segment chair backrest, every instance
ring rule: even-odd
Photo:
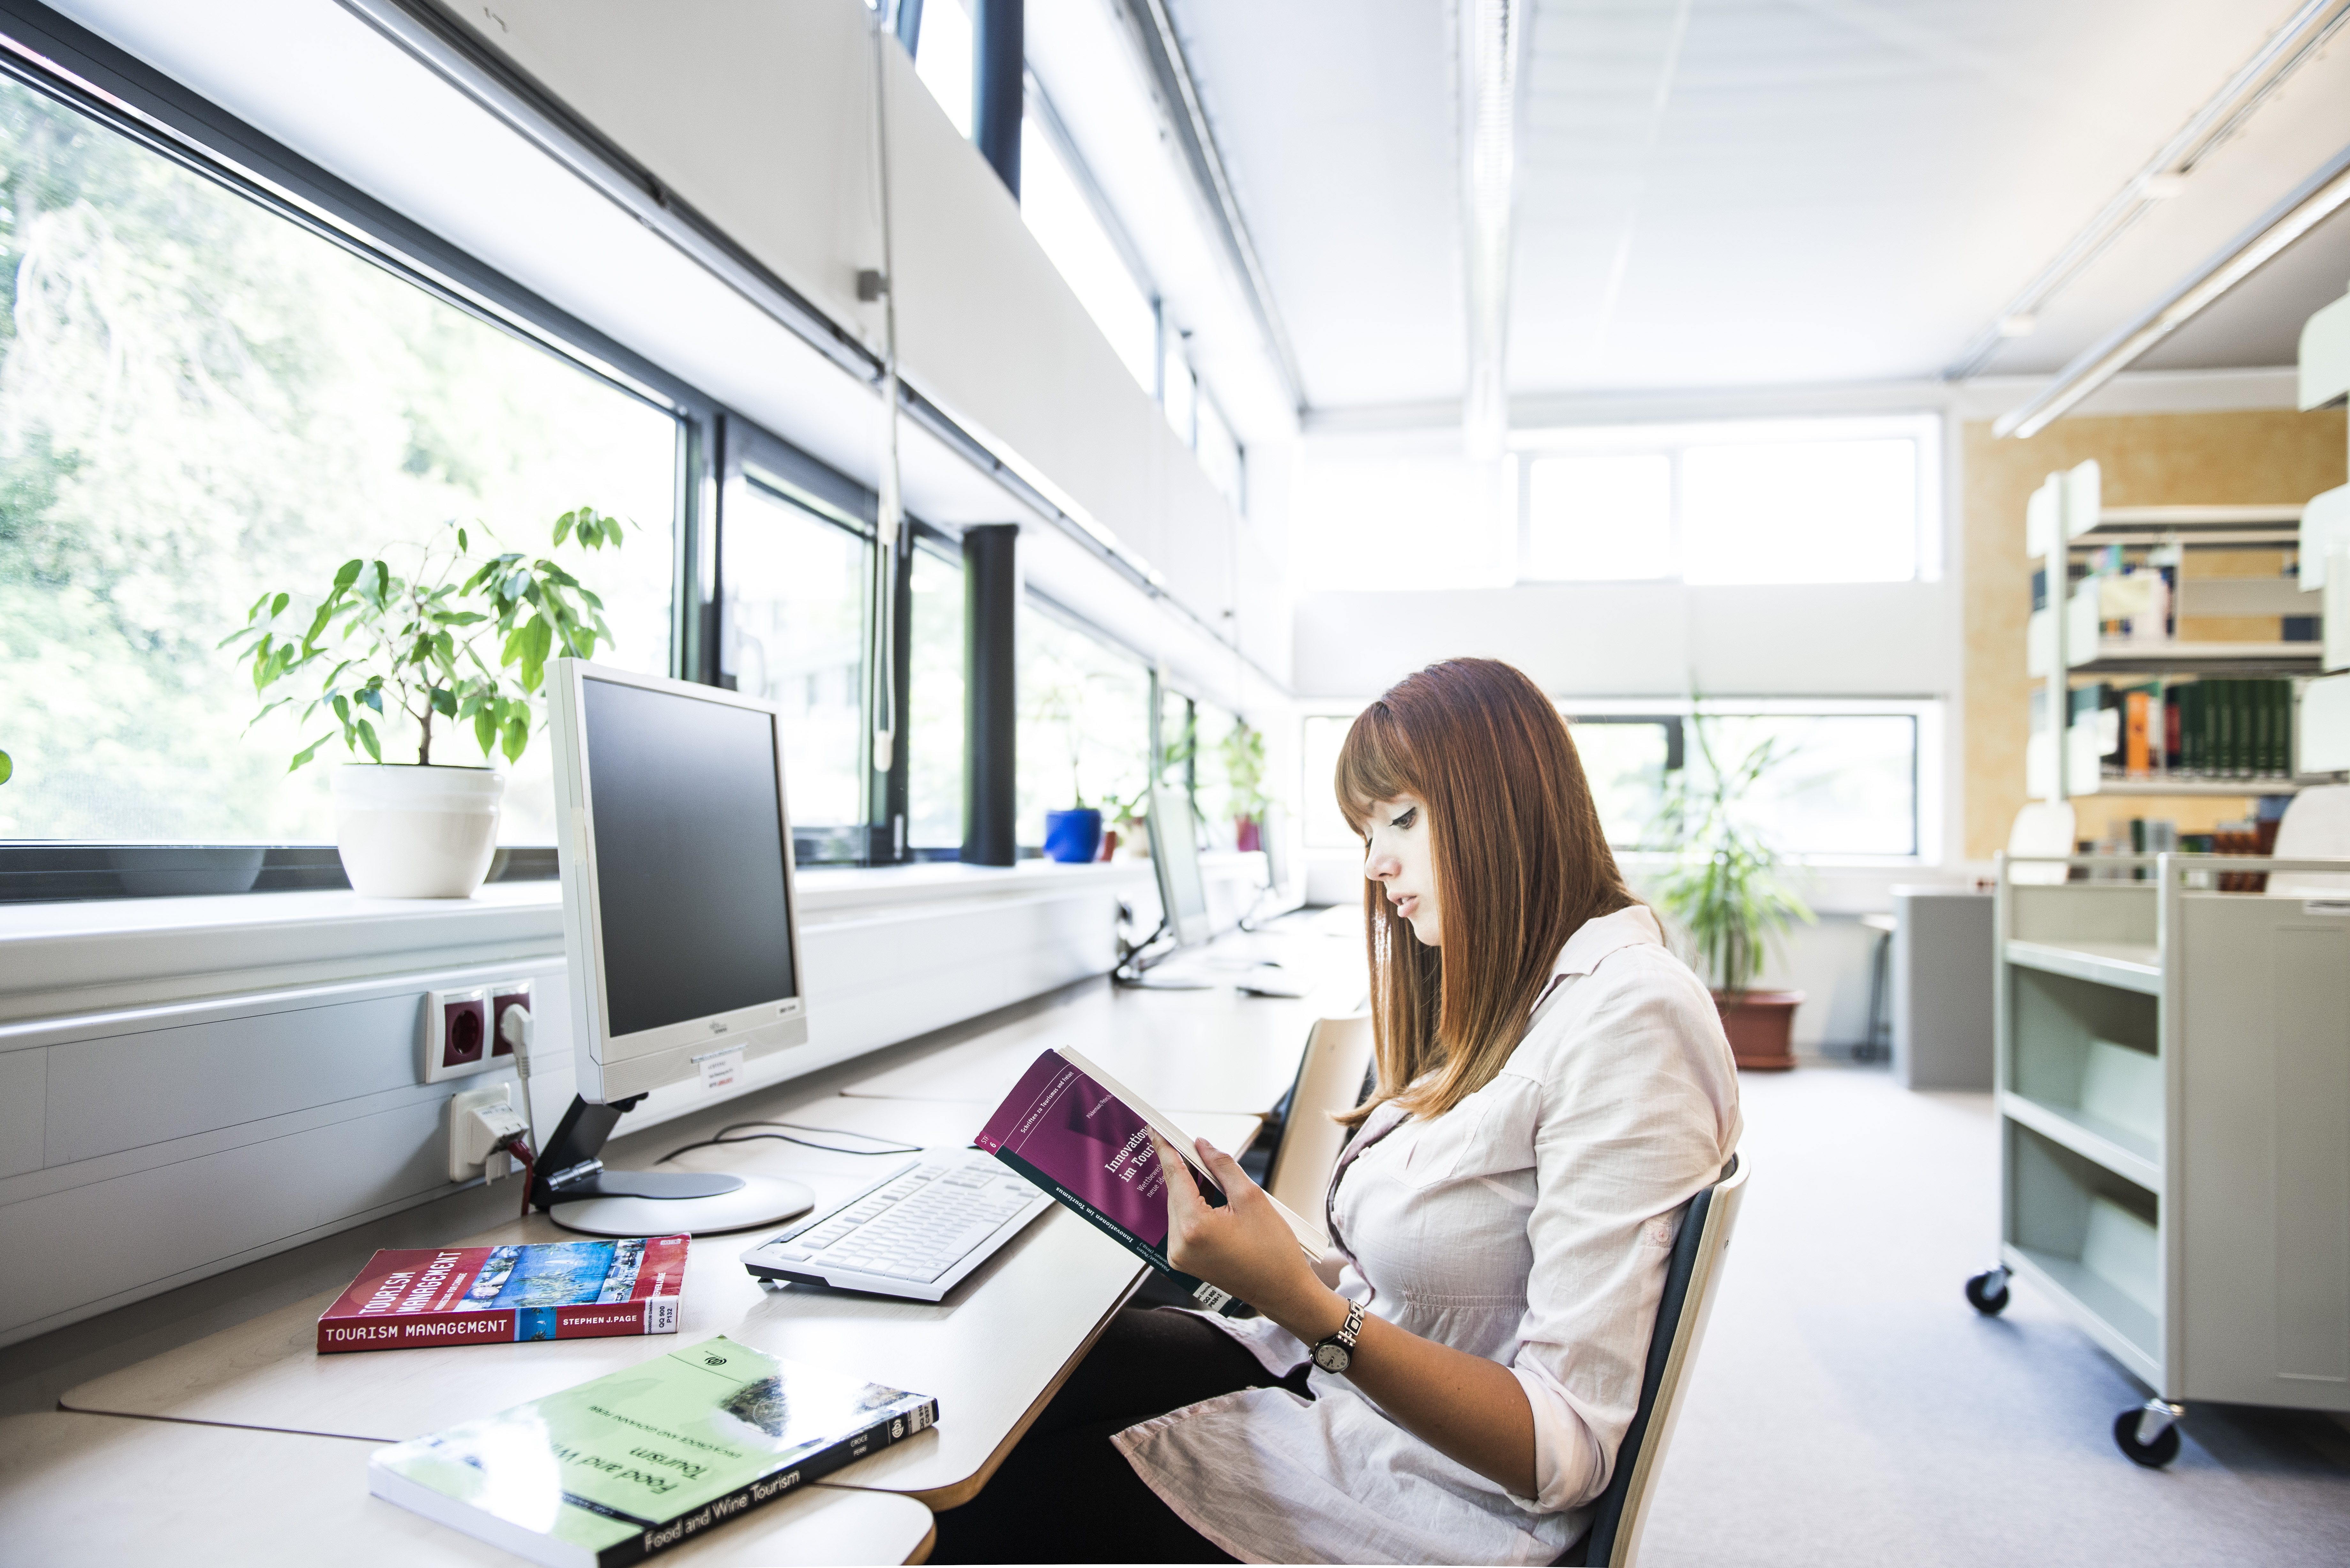
[[[2277,858],[2320,858],[2350,857],[2350,785],[2326,785],[2306,789],[2295,795],[2281,820],[2272,854]],[[2272,893],[2307,896],[2337,896],[2350,888],[2350,875],[2332,873],[2272,873],[2267,889]]]
[[[1632,1568],[1652,1492],[1712,1305],[1720,1262],[1739,1209],[1749,1167],[1743,1155],[1733,1156],[1728,1174],[1690,1200],[1674,1244],[1645,1367],[1638,1406],[1618,1449],[1609,1485],[1601,1497],[1575,1562],[1615,1568]]]
[[[2010,855],[2069,856],[2076,852],[2076,817],[2074,806],[2068,801],[2032,801],[2020,809],[2012,826],[2007,848]],[[2010,878],[2015,884],[2058,884],[2068,880],[2069,868],[2061,865],[2033,863],[2016,867]]]
[[[1329,1113],[1347,1110],[1357,1104],[1373,1054],[1374,1041],[1371,1016],[1366,1013],[1320,1018],[1312,1027],[1287,1105],[1279,1144],[1267,1175],[1266,1191],[1294,1211],[1320,1222],[1330,1179],[1349,1131],[1330,1120]]]

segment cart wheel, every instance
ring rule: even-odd
[[[2176,1459],[2180,1449],[2180,1438],[2175,1417],[2166,1422],[2149,1441],[2141,1442],[2140,1434],[2150,1407],[2139,1407],[2126,1410],[2116,1417],[2113,1428],[2113,1437],[2121,1452],[2136,1464],[2151,1469],[2163,1469]]]
[[[1987,1316],[1998,1315],[2009,1303],[2008,1272],[2001,1267],[1971,1277],[1965,1285],[1966,1300],[1981,1314]]]

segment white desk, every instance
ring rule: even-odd
[[[0,1559],[25,1564],[167,1563],[195,1568],[306,1568],[323,1562],[361,1568],[432,1568],[440,1564],[514,1564],[511,1554],[369,1494],[366,1468],[376,1446],[338,1438],[68,1413],[44,1413],[0,1418]],[[723,1564],[880,1564],[922,1561],[933,1542],[931,1512],[910,1497],[818,1484],[798,1490],[658,1559],[685,1568]]]
[[[795,1286],[765,1287],[744,1272],[738,1257],[763,1231],[697,1239],[690,1254],[678,1339],[650,1344],[641,1336],[323,1355],[315,1352],[315,1322],[335,1295],[321,1294],[68,1390],[60,1402],[68,1409],[380,1441],[398,1440],[491,1413],[634,1364],[653,1354],[720,1333],[767,1351],[940,1398],[940,1425],[827,1478],[834,1484],[908,1493],[935,1507],[952,1507],[972,1496],[1142,1277],[1143,1265],[1076,1216],[1055,1207],[935,1304]],[[968,1141],[993,1105],[866,1101],[829,1096],[772,1113],[787,1121],[949,1146]],[[684,1153],[667,1168],[755,1171],[805,1181],[827,1202],[868,1183],[882,1161],[760,1141]],[[482,1246],[565,1238],[543,1214],[464,1240]],[[1254,1127],[1250,1119],[1189,1116],[1185,1128],[1217,1140],[1245,1138]]]
[[[1342,981],[1303,999],[1254,997],[1224,987],[1196,991],[1146,991],[1101,986],[1075,992],[1064,1003],[846,1085],[845,1096],[999,1103],[1042,1050],[1065,1046],[1076,1049],[1179,1123],[1202,1113],[1263,1116],[1291,1087],[1312,1023],[1326,1012],[1351,1012],[1361,996]]]

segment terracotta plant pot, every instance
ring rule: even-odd
[[[1792,1051],[1792,1027],[1794,1010],[1804,999],[1804,992],[1752,991],[1741,993],[1712,993],[1739,1069],[1786,1070],[1797,1065]]]

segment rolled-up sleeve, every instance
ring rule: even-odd
[[[1526,1222],[1533,1260],[1517,1349],[1511,1362],[1534,1413],[1537,1494],[1517,1501],[1533,1511],[1550,1512],[1586,1504],[1606,1489],[1618,1448],[1635,1411],[1679,1210],[1719,1176],[1739,1133],[1735,1071],[1711,998],[1690,972],[1659,947],[1622,948],[1605,958],[1569,998],[1571,1019],[1544,1065],[1540,1094],[1534,1097],[1536,1199]]]

